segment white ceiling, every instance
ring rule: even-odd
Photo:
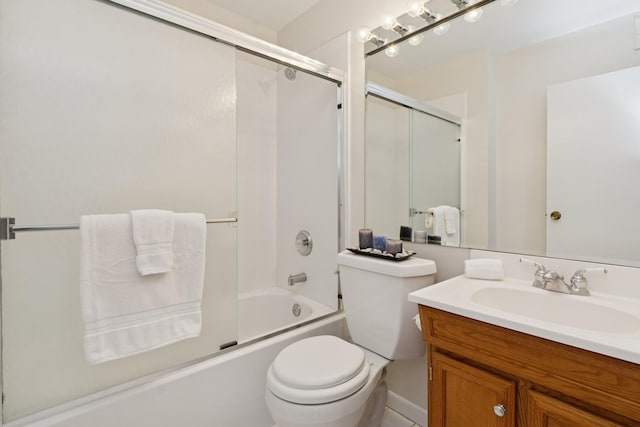
[[[246,0],[206,0],[210,3],[244,17],[255,23],[259,24],[272,30],[278,32],[289,23],[301,15],[321,0],[318,0]]]

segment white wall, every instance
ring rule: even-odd
[[[194,14],[253,36],[272,43],[277,43],[277,33],[271,29],[256,23],[242,16],[217,6],[206,0],[163,0],[164,2]]]

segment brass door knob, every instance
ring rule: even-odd
[[[558,211],[552,211],[550,214],[550,218],[554,221],[558,221],[562,216],[562,214]]]

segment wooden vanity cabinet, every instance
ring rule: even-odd
[[[424,338],[427,345],[429,369],[428,398],[429,427],[589,427],[640,426],[640,365],[558,343],[424,306],[419,307]]]

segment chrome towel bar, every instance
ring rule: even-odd
[[[2,217],[0,220],[0,240],[11,240],[15,239],[15,233],[19,232],[34,231],[66,230],[75,230],[79,229],[79,224],[34,225],[23,225],[19,226],[15,225],[15,218],[11,217]],[[227,218],[207,219],[206,224],[229,223],[235,223],[239,221],[236,217],[229,217]]]

